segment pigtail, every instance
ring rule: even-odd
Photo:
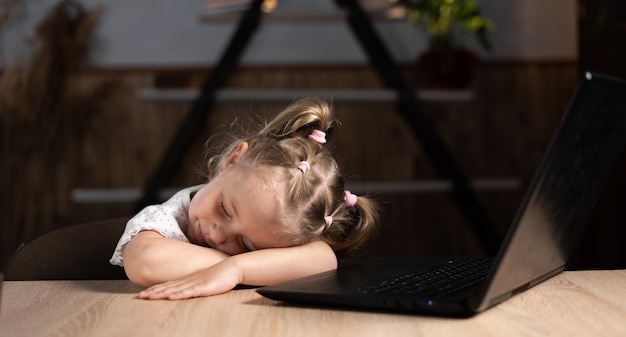
[[[353,207],[345,202],[340,205],[331,216],[332,220],[332,224],[326,227],[319,238],[328,243],[338,255],[353,255],[357,252],[373,237],[378,233],[380,221],[379,216],[379,207],[377,203],[370,198],[363,196],[357,196]]]
[[[285,138],[298,136],[306,138],[313,133],[314,129],[326,132],[331,129],[334,123],[334,114],[330,103],[320,98],[303,98],[290,105],[281,112],[259,132],[259,136],[263,136],[281,140]]]

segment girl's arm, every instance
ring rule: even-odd
[[[334,252],[325,242],[316,241],[304,245],[286,248],[265,249],[237,255],[231,256],[212,266],[193,273],[177,280],[153,286],[141,292],[138,297],[149,299],[181,299],[204,296],[209,296],[227,292],[239,284],[258,285],[269,285],[334,269],[338,266]]]
[[[131,281],[144,286],[148,286],[177,279],[195,272],[212,266],[230,256],[215,249],[200,246],[179,240],[167,238],[154,231],[146,230],[135,235],[122,249],[125,272]]]

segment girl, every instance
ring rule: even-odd
[[[131,281],[149,287],[138,295],[142,299],[179,299],[225,293],[239,284],[263,286],[334,269],[338,266],[335,254],[349,253],[361,247],[372,235],[378,222],[377,205],[368,198],[358,197],[346,190],[337,163],[325,145],[325,133],[333,124],[332,111],[325,100],[311,98],[298,101],[289,106],[258,132],[242,137],[229,135],[227,141],[208,147],[205,154],[208,183],[184,189],[163,204],[147,207],[129,221],[110,262],[122,266]]]

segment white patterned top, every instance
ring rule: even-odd
[[[121,253],[122,247],[128,242],[138,233],[145,230],[153,230],[168,238],[189,242],[189,240],[185,234],[188,226],[188,209],[191,198],[191,194],[197,191],[205,185],[197,185],[182,190],[178,192],[168,200],[162,204],[149,206],[145,208],[129,220],[110,261],[114,265],[123,266],[123,257]]]

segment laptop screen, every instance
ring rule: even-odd
[[[488,306],[503,297],[527,288],[564,268],[591,219],[595,207],[616,162],[620,157],[626,141],[626,82],[588,73],[580,85],[538,169],[525,198],[513,222],[514,230],[510,231],[502,250],[497,259],[503,259],[494,273],[483,306]]]

